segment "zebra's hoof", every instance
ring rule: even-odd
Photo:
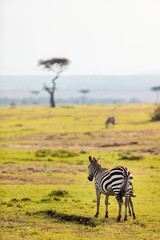
[[[106,213],[105,218],[108,218],[108,214],[107,215]]]
[[[117,220],[117,222],[120,222],[120,217],[118,217]]]
[[[124,221],[127,221],[127,217],[126,218],[125,216]]]
[[[98,218],[98,214],[97,214],[93,217]]]

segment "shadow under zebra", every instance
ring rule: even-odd
[[[49,210],[45,210],[47,211],[41,211],[30,213],[31,212],[26,212],[26,215],[30,216],[37,215],[41,216],[43,215],[50,216],[48,217],[53,218],[61,222],[74,222],[72,223],[83,225],[92,227],[96,227],[97,225],[96,221],[92,218],[79,216],[75,215],[70,215],[62,213],[59,213],[55,211]]]

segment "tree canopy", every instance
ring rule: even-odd
[[[45,60],[41,60],[39,61],[39,65],[44,65],[45,68],[49,70],[51,70],[57,73],[58,74],[64,70],[62,69],[70,63],[70,61],[66,58],[51,58],[53,59]]]
[[[151,90],[156,91],[160,91],[160,86],[155,86],[157,87],[152,87]]]

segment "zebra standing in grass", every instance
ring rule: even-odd
[[[135,219],[135,215],[131,198],[133,196],[134,198],[132,183],[133,179],[132,175],[128,169],[124,167],[118,167],[111,170],[107,170],[107,169],[101,167],[99,163],[100,157],[96,160],[96,159],[89,156],[89,158],[90,164],[88,168],[89,172],[89,176],[88,178],[91,182],[95,177],[95,185],[97,197],[97,211],[95,217],[98,217],[99,213],[100,198],[101,194],[102,193],[106,195],[105,203],[106,205],[106,214],[105,216],[107,219],[108,215],[108,199],[110,195],[115,195],[119,205],[119,211],[117,221],[119,222],[121,218],[122,204],[123,202],[122,197],[125,196],[125,220],[127,220],[127,207],[129,207],[129,213],[130,211],[129,203],[132,209],[133,218]]]
[[[105,125],[108,129],[108,127],[109,123],[113,123],[111,124],[115,125],[115,117],[110,117],[106,120]]]

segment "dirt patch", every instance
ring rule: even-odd
[[[145,152],[146,148],[148,148],[148,154],[160,154],[157,150],[159,148],[159,144],[158,135],[160,135],[160,129],[147,129],[143,130],[124,130],[118,131],[114,130],[110,130],[94,131],[90,132],[86,131],[82,132],[75,132],[69,133],[71,132],[48,134],[34,134],[30,135],[30,134],[23,136],[18,136],[10,139],[11,143],[7,144],[7,138],[3,137],[2,141],[5,143],[0,144],[0,147],[8,147],[20,149],[31,149],[35,150],[42,149],[50,149],[54,151],[58,149],[77,150],[93,151],[110,151],[129,150],[136,151],[134,150]],[[153,136],[158,136],[154,140]],[[153,148],[151,152],[149,148]],[[13,141],[16,140],[16,143]]]
[[[85,172],[86,170],[85,168],[73,167],[67,167],[63,168],[57,167],[50,167],[52,168],[46,167],[39,167],[33,166],[35,167],[27,166],[1,166],[0,173],[0,180],[2,185],[13,184],[13,185],[20,184],[20,185],[27,184],[32,184],[41,185],[45,184],[52,185],[64,184],[64,185],[73,183],[73,179],[66,179],[64,174],[64,177],[56,177],[55,174],[58,173],[66,173],[70,173],[74,175],[78,174],[80,172]]]
[[[39,176],[32,175],[30,176],[24,176],[24,174],[20,175],[15,176],[17,177],[11,176],[3,176],[5,175],[0,176],[0,179],[1,185],[22,185],[29,184],[34,185],[32,184],[39,185],[61,185],[59,184],[66,185],[73,184],[74,180],[72,179],[67,179],[64,177],[59,178],[52,176],[45,176],[47,175]]]
[[[26,215],[32,216],[33,215],[45,215],[55,219],[61,222],[71,222],[77,224],[93,227],[96,227],[96,223],[95,222],[92,218],[83,217],[81,216],[71,215],[60,213],[55,212],[57,211],[48,210],[46,211],[40,211],[33,213],[26,212]]]
[[[1,174],[4,173],[8,173],[12,172],[13,173],[14,171],[14,175],[16,172],[21,172],[29,174],[30,173],[71,173],[75,174],[79,172],[83,172],[84,171],[85,173],[85,168],[81,168],[69,167],[62,168],[58,167],[39,167],[33,166],[35,167],[25,166],[1,166],[0,172]]]

